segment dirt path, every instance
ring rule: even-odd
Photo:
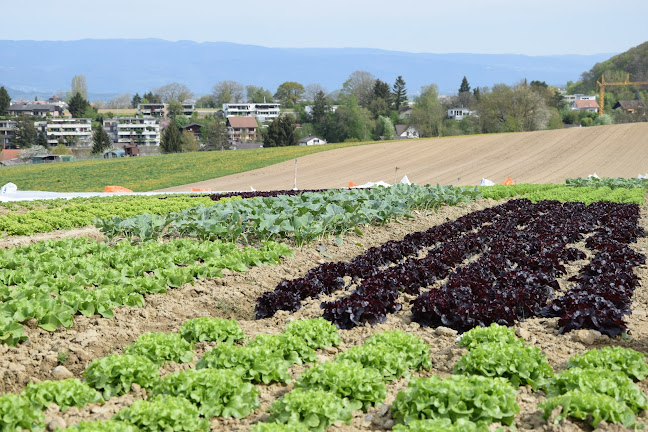
[[[350,180],[357,184],[382,180],[388,183],[399,181],[405,175],[416,184],[478,185],[483,176],[499,184],[509,175],[517,183],[563,183],[566,177],[582,177],[595,172],[600,176],[615,176],[632,177],[648,172],[648,123],[628,124],[520,133],[496,134],[402,141],[333,150],[303,157],[298,160],[298,189],[346,187]],[[165,189],[161,191],[189,191],[192,187],[209,188],[214,191],[248,190],[252,187],[258,190],[289,189],[293,187],[294,161],[288,161],[265,168],[215,179]]]

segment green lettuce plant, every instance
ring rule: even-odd
[[[85,421],[80,423],[79,425],[71,426],[61,430],[61,432],[140,432],[140,429],[133,425],[115,420],[107,420],[103,421],[97,420],[99,421]]]
[[[193,345],[178,334],[174,333],[144,333],[138,337],[135,343],[125,348],[125,354],[145,356],[157,364],[161,364],[170,361],[182,363],[187,363],[193,361]]]
[[[550,398],[540,404],[539,408],[544,411],[544,418],[548,419],[557,407],[561,407],[559,414],[554,419],[554,424],[557,424],[567,417],[571,417],[586,421],[595,429],[602,420],[608,423],[619,423],[626,427],[631,427],[635,426],[635,415],[631,408],[625,404],[605,394],[597,393],[589,391],[577,390],[571,390],[561,395]]]
[[[320,390],[301,390],[297,389],[288,393],[273,403],[270,409],[270,414],[269,421],[284,424],[301,423],[305,425],[312,431],[324,431],[336,421],[341,421],[349,424],[352,418],[352,410],[347,401],[332,393]]]
[[[531,347],[517,344],[511,345],[503,345],[497,342],[492,342],[475,346],[473,349],[459,359],[453,370],[453,374],[461,374],[480,375],[488,377],[502,377],[507,379],[516,387],[523,385],[530,385],[533,389],[537,389],[543,385],[547,378],[553,375],[553,371],[544,354],[536,347]]]
[[[335,394],[350,401],[354,410],[361,409],[365,411],[371,406],[384,400],[386,395],[386,388],[381,374],[374,369],[364,368],[361,364],[346,360],[341,361],[320,363],[302,373],[295,384],[295,388],[308,389],[318,389]]]
[[[259,407],[259,390],[248,382],[244,382],[234,370],[200,369],[183,371],[168,375],[158,382],[153,388],[153,395],[163,394],[181,397],[185,398],[198,407],[199,414],[207,418],[216,417],[228,417],[241,418],[247,416],[255,409]]]
[[[516,337],[514,329],[494,323],[487,327],[476,327],[462,334],[459,340],[459,345],[469,350],[486,343],[496,342],[504,345],[509,344],[519,345],[524,344],[523,340]]]
[[[453,423],[449,418],[444,418],[442,419],[433,419],[415,420],[406,425],[402,424],[398,424],[393,427],[392,431],[397,432],[429,432],[433,431],[454,432],[490,432],[489,427],[483,424],[479,425],[470,421],[460,418]]]
[[[180,335],[188,342],[195,342],[212,341],[229,343],[242,340],[246,337],[239,324],[234,320],[230,320],[219,318],[201,317],[184,322],[179,331]]]
[[[309,347],[313,349],[319,349],[331,346],[341,345],[341,340],[337,328],[331,322],[321,318],[307,319],[294,321],[288,324],[283,333],[287,335],[299,337],[304,340]]]
[[[151,400],[137,400],[130,406],[119,411],[114,415],[113,419],[134,425],[143,431],[152,432],[205,432],[209,431],[209,421],[200,417],[198,410],[192,403],[183,398],[161,395],[159,395]]]
[[[448,419],[453,423],[463,419],[479,424],[487,425],[494,422],[499,422],[506,425],[512,425],[515,414],[519,413],[519,407],[516,401],[516,392],[513,386],[504,378],[489,378],[481,376],[471,375],[466,376],[454,375],[443,380],[435,376],[428,378],[411,378],[407,389],[398,393],[391,409],[394,419],[398,422],[407,425],[416,420],[433,419],[433,420]]]
[[[39,431],[43,430],[45,421],[40,409],[32,404],[26,397],[14,394],[5,394],[0,396],[0,431],[5,431],[10,432],[26,430],[35,431]]]
[[[614,371],[621,371],[631,378],[640,381],[644,379],[648,376],[648,367],[644,354],[628,348],[618,347],[606,347],[599,349],[591,350],[581,355],[571,357],[568,362],[568,367],[593,368],[603,368]]]
[[[53,381],[49,380],[38,383],[29,383],[26,387],[23,393],[35,406],[45,409],[53,402],[57,404],[63,412],[73,406],[82,407],[90,403],[97,403],[103,401],[101,394],[87,384],[75,378],[68,379]]]
[[[89,386],[102,392],[104,399],[107,400],[112,396],[119,395],[129,392],[133,383],[137,384],[144,388],[151,388],[159,378],[159,367],[149,359],[143,356],[112,354],[106,357],[95,360],[88,366],[83,375]]]

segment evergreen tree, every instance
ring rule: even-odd
[[[68,108],[72,116],[73,117],[78,118],[85,113],[90,106],[89,102],[78,92],[70,99]]]
[[[211,150],[230,149],[230,143],[228,138],[227,129],[225,122],[218,119],[214,119],[211,121],[207,121],[201,129],[201,137],[204,144],[204,150]]]
[[[45,148],[49,148],[49,146],[45,132],[41,131],[37,134],[36,144]]]
[[[137,92],[133,97],[131,101],[131,104],[132,108],[137,108],[137,107],[141,102],[142,104],[142,96],[141,98]]]
[[[393,86],[393,91],[392,89],[394,107],[397,112],[406,101],[407,103],[407,96],[406,91],[405,82],[402,77],[403,76],[398,76]]]
[[[37,132],[32,119],[24,115],[22,115],[15,119],[16,125],[14,136],[14,142],[21,148],[27,148],[32,147],[35,143],[37,136]]]
[[[7,91],[3,85],[1,88],[0,86],[0,116],[4,116],[4,115],[8,114],[8,110],[10,106],[11,99]]]
[[[459,93],[468,92],[469,92],[471,88],[468,82],[466,77],[464,76],[461,83],[459,90]]]
[[[295,132],[295,126],[291,116],[286,115],[275,118],[272,122],[263,137],[264,147],[294,146],[298,144],[297,134]]]
[[[182,151],[181,136],[179,129],[175,126],[174,122],[170,122],[170,124],[165,128],[161,138],[161,142],[160,146],[163,153],[177,153]]]
[[[316,129],[322,128],[326,121],[328,114],[330,111],[330,106],[324,92],[320,90],[315,95],[311,113],[310,112],[311,121],[315,126]]]
[[[94,154],[101,154],[106,150],[112,148],[112,142],[108,135],[103,127],[99,126],[94,130],[92,139],[93,143],[92,152]]]

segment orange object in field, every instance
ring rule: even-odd
[[[353,181],[349,181],[348,187],[350,188],[353,187],[357,186]]]
[[[515,184],[513,180],[509,177],[507,177],[504,182],[503,185],[513,185]]]
[[[191,190],[193,192],[209,192],[212,190],[209,188],[198,188],[192,187]]]
[[[105,186],[105,188],[104,192],[107,193],[132,193],[133,191],[124,187],[120,186]]]

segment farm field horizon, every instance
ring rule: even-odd
[[[0,170],[0,183],[14,182],[20,190],[38,190],[58,192],[103,192],[106,185],[120,185],[136,191],[188,192],[193,188],[205,188],[215,191],[276,190],[292,189],[294,184],[294,159],[298,159],[297,168],[297,188],[310,189],[347,187],[350,181],[360,184],[382,180],[388,183],[398,182],[405,175],[415,184],[478,185],[483,177],[500,184],[509,176],[517,183],[563,183],[567,177],[584,177],[595,172],[602,177],[633,177],[648,172],[645,162],[648,158],[648,123],[635,123],[584,128],[383,142],[335,144],[321,146],[175,154],[116,160],[94,160],[52,164],[7,167]]]

